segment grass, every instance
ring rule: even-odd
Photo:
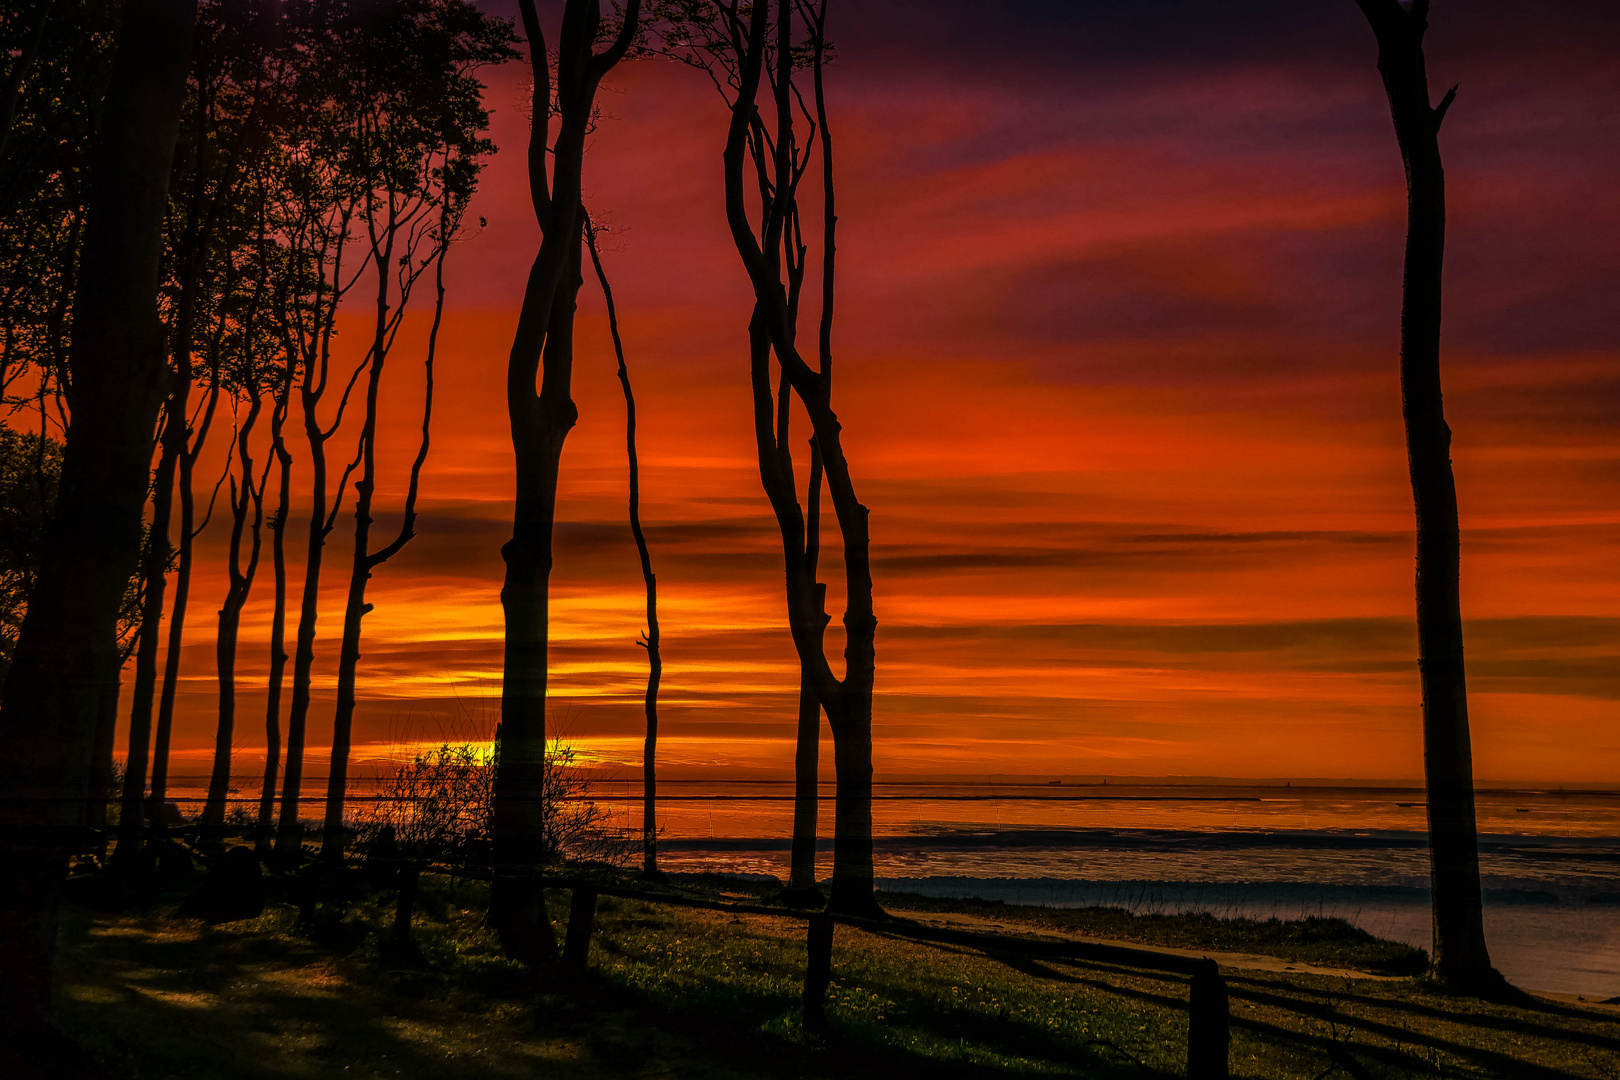
[[[1292,961],[1384,975],[1419,976],[1428,969],[1426,951],[1377,937],[1339,918],[1312,917],[1297,921],[1222,918],[1206,913],[1138,915],[1117,907],[1062,909],[1009,905],[999,901],[945,900],[903,893],[884,893],[881,898],[890,910],[907,913],[962,913],[997,922],[1019,931],[1052,931],[1181,949],[1262,954]]]
[[[504,958],[482,923],[483,886],[425,880],[413,932],[425,962],[405,965],[386,948],[392,896],[369,892],[326,906],[315,927],[300,928],[292,906],[274,903],[261,918],[213,926],[173,917],[177,894],[143,910],[109,915],[74,909],[66,921],[58,993],[62,1021],[126,1077],[150,1077],[643,1077],[1176,1076],[1184,1071],[1187,983],[1182,977],[1106,966],[993,955],[842,928],[836,933],[826,1039],[799,1032],[804,933],[802,920],[692,910],[604,897],[599,903],[590,974],[581,982],[540,979]],[[1235,1077],[1385,1077],[1620,1078],[1620,1013],[1551,1003],[1527,1009],[1444,998],[1409,980],[1369,980],[1228,969]],[[1145,943],[1273,952],[1314,959],[1379,956],[1378,949],[1329,928],[1262,924],[1208,926],[1201,920],[1135,920],[1116,912],[1057,912],[884,895],[895,910],[992,917],[1010,928],[1078,930]],[[719,879],[683,879],[681,884],[755,900],[759,888]],[[566,917],[566,895],[550,904],[555,918]]]

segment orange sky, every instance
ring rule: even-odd
[[[858,490],[871,509],[879,623],[875,763],[880,776],[923,773],[1408,777],[1421,774],[1412,590],[1412,530],[1395,369],[1403,208],[1400,171],[1366,32],[1346,1],[1313,23],[1294,12],[1239,48],[1190,17],[1175,32],[1115,11],[1094,23],[1060,5],[1011,6],[971,51],[951,29],[975,29],[972,4],[902,4],[850,17],[830,80],[841,175],[836,397]],[[1612,299],[1620,282],[1619,81],[1601,5],[1577,5],[1554,22],[1499,4],[1436,11],[1430,49],[1434,84],[1464,83],[1443,135],[1452,199],[1444,370],[1464,528],[1464,600],[1477,774],[1484,778],[1620,781],[1620,418]],[[718,175],[725,120],[711,89],[687,70],[641,63],[614,74],[587,164],[588,205],[616,229],[608,253],[642,416],[643,510],[659,580],[665,641],[664,759],[672,772],[786,773],[790,758],[797,666],[782,621],[780,546],[754,463],[746,371],[747,284],[724,229]],[[523,194],[521,71],[489,73],[497,155],[475,208],[490,225],[455,251],[440,363],[440,396],[418,540],[374,577],[362,665],[361,756],[450,732],[485,732],[500,679],[499,547],[510,526],[503,368],[536,231]],[[623,413],[595,285],[583,291],[576,396],[582,417],[566,448],[554,589],[554,718],[572,741],[610,762],[639,757],[642,587],[624,516]],[[191,609],[178,753],[203,768],[212,738],[213,614],[224,591],[218,524],[206,536]],[[420,354],[401,336],[385,433],[393,469],[381,499],[396,506],[413,440]],[[329,549],[320,673],[329,696],[347,560],[344,517]],[[269,567],[263,569],[243,630],[242,671],[249,686],[264,672]],[[245,694],[237,743],[247,763],[262,739],[260,692]],[[308,768],[323,773],[330,696],[317,703]]]

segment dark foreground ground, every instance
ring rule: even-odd
[[[827,1037],[801,1034],[800,997],[806,950],[802,920],[712,912],[602,898],[588,973],[582,980],[539,978],[503,958],[482,923],[484,886],[426,877],[412,932],[421,955],[408,961],[386,945],[394,898],[387,890],[357,891],[345,902],[323,905],[314,925],[301,925],[296,906],[273,900],[259,917],[214,925],[177,915],[179,891],[117,913],[71,908],[63,929],[57,1011],[64,1025],[118,1075],[131,1078],[584,1078],[1178,1076],[1185,1070],[1187,981],[1179,976],[930,945],[841,927],[836,934]],[[1515,1008],[1445,997],[1404,976],[1422,955],[1328,920],[1286,924],[1175,917],[1137,918],[1115,911],[1066,912],[887,896],[896,913],[1012,932],[1086,935],[1223,954],[1223,969],[1231,994],[1234,1077],[1477,1077],[1620,1080],[1620,1008],[1548,1001]],[[680,886],[757,902],[750,885],[692,877]],[[568,894],[558,893],[552,907],[560,932]]]

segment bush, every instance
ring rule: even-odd
[[[489,863],[494,785],[498,749],[471,743],[445,744],[415,756],[381,785],[374,811],[359,825],[363,837],[378,838],[389,828],[402,856],[466,867]],[[543,805],[547,858],[571,858],[622,864],[628,860],[630,844],[622,829],[613,826],[606,810],[589,798],[589,783],[575,766],[576,751],[555,741],[547,755]]]

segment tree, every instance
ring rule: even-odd
[[[597,241],[599,226],[587,215],[584,225],[587,247],[605,302],[617,365],[617,373],[626,403],[626,438],[629,488],[628,505],[629,523],[637,549],[646,595],[647,628],[638,644],[647,651],[648,677],[644,698],[645,730],[643,760],[643,819],[642,832],[643,876],[658,877],[657,854],[656,754],[658,730],[657,704],[662,671],[660,626],[658,621],[656,580],[640,518],[640,483],[636,436],[636,406],[618,323],[612,290],[601,259]]]
[[[297,353],[283,348],[279,384],[275,387],[270,432],[270,451],[277,470],[277,503],[270,517],[273,587],[265,722],[266,750],[254,845],[261,856],[272,853],[275,831],[276,791],[281,750],[281,698],[288,655],[285,648],[287,585],[287,568],[285,544],[287,522],[291,507],[292,457],[285,440],[285,425],[289,412],[291,395],[297,372]],[[290,285],[283,284],[276,297],[276,312],[284,311]],[[284,274],[281,280],[285,284],[290,275]],[[288,258],[289,266],[298,266]]]
[[[299,372],[297,389],[311,472],[305,567],[293,658],[292,685],[287,717],[281,802],[273,851],[278,861],[295,862],[301,850],[302,828],[298,816],[305,739],[310,703],[324,546],[344,502],[344,493],[357,461],[344,467],[334,493],[330,491],[327,445],[339,428],[364,361],[350,373],[329,423],[321,416],[322,403],[331,385],[333,344],[338,307],[365,270],[345,269],[367,175],[363,162],[348,154],[342,137],[354,88],[335,49],[352,35],[355,16],[346,5],[300,0],[296,25],[301,52],[309,59],[294,100],[280,159],[284,168],[277,189],[285,255],[302,271],[289,277],[289,287],[277,298],[287,364]],[[290,453],[283,439],[280,452],[290,466]],[[282,669],[272,663],[272,678],[279,680]],[[286,502],[278,513],[284,522]]]
[[[235,313],[229,305],[240,293],[260,225],[258,173],[274,137],[286,83],[280,66],[270,62],[282,28],[279,8],[269,0],[211,0],[199,8],[197,40],[170,201],[164,298],[170,321],[172,388],[161,442],[160,481],[172,470],[177,479],[179,508],[178,552],[162,682],[154,731],[149,800],[154,825],[167,794],[169,753],[197,538],[210,521],[219,484],[198,523],[194,477],[228,377],[224,371]],[[190,393],[200,374],[205,392],[200,421],[191,415]],[[135,708],[148,708],[137,691]]]
[[[153,432],[164,395],[164,350],[158,311],[159,256],[170,169],[178,129],[195,11],[194,0],[127,0],[94,149],[82,255],[73,305],[73,336],[65,385],[70,415],[56,506],[0,709],[0,817],[7,870],[0,892],[0,1008],[7,1050],[40,1043],[48,1007],[57,900],[68,853],[80,846],[96,779],[94,744],[108,682],[116,678],[116,623],[139,553]]]
[[[266,391],[274,389],[277,378],[275,359],[277,336],[269,324],[267,296],[281,262],[272,255],[267,194],[256,181],[259,223],[257,242],[249,254],[246,292],[225,305],[232,323],[225,346],[229,359],[221,374],[237,406],[244,397],[248,403],[247,417],[236,427],[234,475],[227,466],[231,528],[226,565],[229,585],[218,614],[216,641],[218,709],[214,758],[201,822],[204,842],[218,845],[225,820],[231,772],[236,710],[236,664],[241,615],[250,595],[262,552],[263,503],[270,465],[268,461],[256,479],[250,441],[264,407]],[[249,539],[245,566],[242,551],[244,535]]]
[[[341,859],[345,840],[344,807],[363,618],[371,609],[365,589],[374,571],[413,539],[421,471],[429,451],[435,356],[445,299],[443,265],[492,144],[484,135],[489,120],[473,70],[512,57],[510,24],[482,14],[464,0],[401,0],[360,23],[348,49],[355,69],[349,74],[358,88],[343,137],[351,160],[362,163],[367,179],[359,210],[376,290],[372,341],[364,363],[367,379],[355,485],[354,544],[339,660],[334,727],[321,852],[324,859]],[[425,353],[425,387],[419,447],[410,469],[400,528],[392,540],[373,551],[370,535],[378,478],[375,443],[380,391],[388,359],[417,280],[431,265],[435,276],[435,305]]]
[[[1415,0],[1409,9],[1394,0],[1356,0],[1376,34],[1379,65],[1407,178],[1408,228],[1404,263],[1400,363],[1403,414],[1417,529],[1416,592],[1433,908],[1433,964],[1435,976],[1450,986],[1470,993],[1499,994],[1506,984],[1491,965],[1484,935],[1460,606],[1459,512],[1450,457],[1451,433],[1443,412],[1439,355],[1446,195],[1437,134],[1457,91],[1454,86],[1435,107],[1430,102],[1422,40],[1427,27],[1428,0]]]
[[[836,776],[832,910],[880,916],[873,892],[871,826],[872,750],[871,727],[876,625],[869,557],[868,510],[857,497],[840,439],[840,423],[830,404],[832,300],[834,292],[834,179],[825,138],[826,108],[821,72],[827,60],[824,1],[783,0],[746,7],[720,0],[703,4],[668,4],[658,9],[673,21],[661,48],[707,71],[725,96],[731,113],[723,159],[727,223],[756,297],[749,330],[755,433],[761,480],[782,534],[789,625],[801,668],[801,686],[812,689],[833,733]],[[808,250],[797,195],[818,135],[822,137],[824,204],[819,367],[811,368],[795,343]],[[846,571],[845,675],[835,677],[824,653],[825,589],[815,578],[819,551],[819,493],[824,480],[840,529]],[[813,883],[813,786],[816,764],[812,732],[820,729],[801,693],[793,885],[803,890]],[[798,499],[788,430],[793,397],[802,404],[813,429],[809,515]],[[807,105],[794,71],[811,68],[814,104]],[[760,105],[762,83],[769,85],[768,113]]]
[[[71,312],[89,188],[91,141],[110,66],[117,15],[115,6],[88,0],[38,0],[0,7],[0,41],[10,62],[4,85],[5,151],[0,156],[0,391],[9,407],[55,400],[69,342]],[[30,393],[14,396],[24,386]]]
[[[506,569],[501,596],[504,615],[504,673],[493,816],[493,842],[497,873],[490,895],[490,920],[508,954],[530,964],[549,962],[556,952],[534,871],[543,861],[550,576],[557,486],[563,444],[578,415],[571,394],[575,302],[581,283],[581,167],[598,84],[628,51],[639,22],[639,0],[628,0],[618,35],[604,51],[594,49],[602,19],[599,0],[566,0],[556,65],[555,100],[545,41],[533,0],[519,0],[533,80],[528,169],[531,204],[543,237],[528,277],[508,366],[507,399],[515,465],[513,536],[502,548]],[[554,143],[549,134],[554,107],[560,121]]]
[[[36,578],[60,478],[62,445],[45,435],[20,433],[8,427],[0,427],[0,695],[3,688],[27,605],[27,598]]]

